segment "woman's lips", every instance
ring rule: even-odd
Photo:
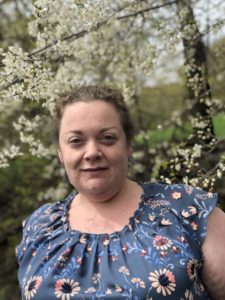
[[[109,168],[103,167],[98,167],[94,168],[91,168],[81,169],[81,171],[86,172],[93,172],[104,171],[108,169]]]
[[[84,176],[88,178],[93,178],[102,177],[100,178],[104,177],[105,179],[106,175],[106,171],[109,169],[107,168],[86,168],[88,169],[84,169],[81,171]]]

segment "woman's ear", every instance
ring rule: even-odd
[[[127,147],[127,151],[128,157],[131,157],[132,153],[132,147],[130,143],[129,143]]]
[[[63,159],[62,154],[60,149],[58,148],[57,152],[58,150],[58,157],[61,163],[63,164]]]

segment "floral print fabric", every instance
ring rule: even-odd
[[[209,300],[210,298],[200,278],[200,274],[203,262],[201,247],[206,234],[208,216],[216,204],[216,194],[208,193],[202,190],[181,184],[173,185],[167,185],[158,183],[142,184],[143,192],[139,206],[125,227],[120,231],[109,234],[89,234],[70,229],[67,218],[69,208],[74,195],[68,196],[65,200],[52,204],[46,204],[33,213],[25,222],[22,242],[17,248],[17,256],[19,264],[19,270],[18,274],[23,300],[47,300],[102,299],[127,299],[138,300],[142,299],[155,300],[167,299],[172,300]]]

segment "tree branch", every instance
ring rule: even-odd
[[[113,14],[107,19],[95,25],[89,30],[83,30],[77,33],[69,35],[70,36],[68,36],[61,40],[63,41],[67,41],[74,40],[78,39],[91,32],[93,32],[97,30],[104,25],[116,14],[123,10],[126,7],[123,7],[121,8]],[[178,1],[173,1],[160,5],[156,6],[152,6],[138,11],[134,13],[119,17],[115,18],[118,20],[124,19],[130,17],[134,17],[138,15],[151,10],[155,10],[165,6],[171,5],[176,3]],[[51,47],[57,43],[57,41],[53,42],[40,49],[31,53],[29,56],[30,58],[35,55],[41,53],[41,52],[46,50]]]
[[[140,10],[134,13],[128,14],[124,16],[117,17],[118,20],[124,19],[130,17],[134,17],[138,15],[138,14],[142,14],[148,11],[154,10],[177,3],[177,1],[170,1],[172,2],[165,3],[161,5],[147,7],[147,8]]]

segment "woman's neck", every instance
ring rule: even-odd
[[[142,193],[142,188],[137,183],[127,179],[122,187],[114,194],[110,197],[104,198],[101,194],[100,197],[97,195],[91,196],[78,193],[75,200],[72,204],[71,209],[77,209],[85,211],[89,216],[95,215],[95,217],[104,217],[105,219],[110,218],[115,218],[124,208],[132,210],[132,208],[137,208],[140,201],[140,197]]]
[[[101,201],[97,201],[97,199],[89,198],[81,193],[76,196],[70,207],[68,216],[69,220],[70,228],[81,232],[96,233],[94,234],[110,233],[121,230],[126,225],[129,223],[129,218],[133,216],[138,207],[141,200],[142,188],[136,183],[130,180],[126,180],[126,184],[116,193],[111,198],[105,199]]]

